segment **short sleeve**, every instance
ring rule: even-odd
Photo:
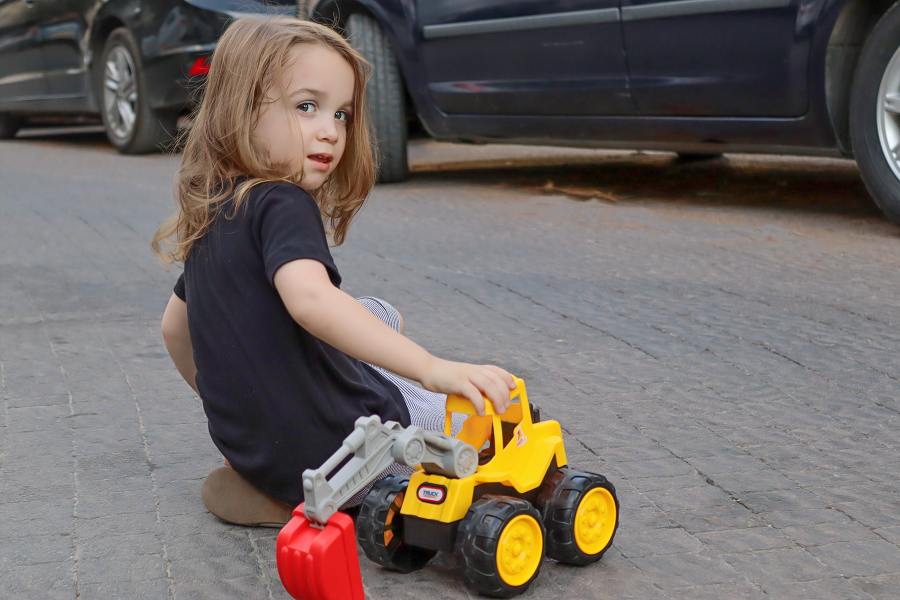
[[[303,189],[293,184],[277,183],[260,196],[254,211],[254,234],[261,248],[267,277],[270,283],[274,286],[274,275],[280,267],[289,262],[301,259],[312,259],[324,264],[332,282],[336,287],[340,286],[341,278],[330,252],[320,210],[314,199]]]
[[[179,277],[173,289],[173,293],[180,299],[186,302],[186,298],[185,277],[183,272]]]

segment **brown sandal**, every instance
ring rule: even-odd
[[[225,522],[242,526],[281,527],[290,521],[293,507],[269,496],[256,488],[230,467],[222,467],[214,470],[208,475],[202,487],[201,496],[204,504],[211,513]]]

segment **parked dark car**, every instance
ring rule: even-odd
[[[176,129],[177,118],[209,67],[205,62],[226,25],[235,18],[251,13],[296,15],[296,0],[284,6],[250,0],[0,0],[0,139],[12,137],[28,117],[56,115],[101,115],[110,141],[123,153],[141,153],[154,150],[169,140]]]
[[[666,150],[694,156],[740,151],[854,157],[872,197],[890,218],[900,224],[900,8],[893,0],[299,0],[278,0],[274,14],[298,14],[340,28],[374,66],[369,92],[382,161],[380,181],[400,181],[408,176],[406,138],[410,121],[417,120],[433,138],[467,142],[504,142]],[[101,114],[111,142],[126,154],[151,151],[169,138],[193,88],[201,82],[217,38],[232,19],[253,12],[274,13],[272,8],[254,0],[0,0],[0,138],[13,136],[27,115]]]
[[[301,15],[341,27],[375,67],[369,93],[383,158],[381,181],[400,181],[407,176],[406,144],[407,118],[417,118],[432,137],[442,140],[570,145],[609,148],[670,150],[685,154],[713,155],[725,152],[761,152],[854,157],[873,198],[892,220],[900,224],[900,6],[889,0],[301,0]]]

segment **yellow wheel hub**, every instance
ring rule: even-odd
[[[540,525],[535,519],[528,515],[519,515],[510,521],[502,531],[498,545],[496,561],[499,575],[506,584],[513,587],[517,587],[525,584],[531,579],[539,567],[543,551],[543,537]]]
[[[603,488],[593,488],[582,499],[577,509],[574,526],[576,542],[580,550],[587,555],[593,555],[602,551],[608,544],[614,532],[617,517],[615,501],[611,493]]]

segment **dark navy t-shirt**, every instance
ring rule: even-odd
[[[335,286],[340,286],[341,278],[330,253],[320,211],[314,199],[299,186],[274,181],[254,187],[235,216],[228,199],[208,232],[192,246],[174,293],[187,303],[189,329],[197,371],[196,380],[214,443],[240,474],[271,496],[294,505],[303,500],[301,476],[305,469],[319,467],[340,445],[359,416],[375,415],[409,426],[409,414],[399,390],[375,369],[319,340],[299,326],[288,313],[273,283],[275,272],[286,263],[302,258],[322,262]]]

